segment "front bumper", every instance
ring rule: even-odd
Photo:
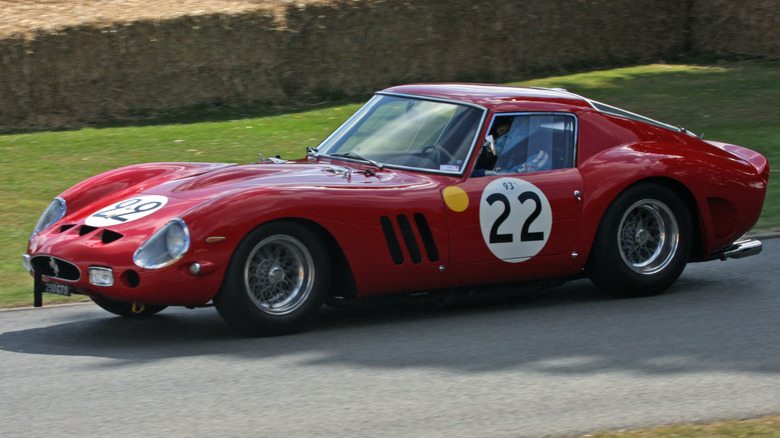
[[[41,307],[43,292],[68,296],[72,294],[79,294],[95,297],[103,296],[117,301],[161,305],[201,306],[213,298],[220,286],[222,273],[214,262],[202,260],[179,264],[165,268],[152,270],[135,267],[104,265],[99,267],[90,262],[75,262],[58,257],[39,254],[25,254],[23,263],[25,268],[34,278],[33,299],[35,307]]]

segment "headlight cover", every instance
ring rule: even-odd
[[[134,254],[133,260],[136,265],[143,268],[152,269],[158,269],[169,265],[180,259],[189,249],[190,239],[188,228],[183,220],[176,218],[169,222],[142,244]]]
[[[30,237],[31,238],[49,226],[61,219],[66,213],[67,208],[65,200],[60,197],[56,197],[45,210],[38,220]]]

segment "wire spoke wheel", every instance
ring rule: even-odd
[[[586,267],[586,271],[594,283],[612,296],[626,298],[655,295],[670,287],[682,273],[692,253],[694,231],[690,200],[685,194],[659,184],[643,183],[628,188],[616,197],[604,213],[595,238]]]
[[[672,260],[676,254],[680,237],[679,227],[676,219],[670,208],[660,201],[653,199],[645,199],[637,202],[627,209],[620,222],[618,230],[618,246],[622,260],[635,272],[647,275],[656,273],[666,268]]]
[[[314,262],[308,249],[299,241],[291,236],[283,235],[274,235],[263,240],[254,249],[248,258],[244,270],[244,280],[245,286],[251,300],[261,311],[274,315],[282,315],[292,312],[305,302],[310,294],[314,280]]]
[[[321,235],[302,224],[284,221],[277,221],[259,226],[248,233],[236,247],[219,292],[214,299],[215,306],[226,322],[248,335],[256,336],[279,335],[293,333],[303,328],[322,305],[330,285],[330,255]]]

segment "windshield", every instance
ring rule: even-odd
[[[476,135],[484,113],[482,108],[454,103],[388,95],[376,95],[316,149],[320,155],[366,161],[394,167],[404,167],[437,171],[445,173],[462,173],[472,147],[476,142]]]

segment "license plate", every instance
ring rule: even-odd
[[[43,282],[43,292],[49,293],[66,296],[70,296],[71,294],[70,287],[66,285],[60,284],[55,283]]]

